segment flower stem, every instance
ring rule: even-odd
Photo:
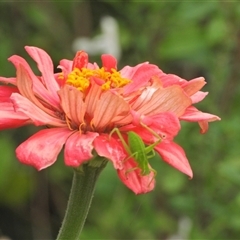
[[[96,181],[100,173],[106,165],[106,161],[102,158],[98,157],[88,163],[96,163],[94,164],[84,164],[79,168],[74,168],[74,173],[72,185],[67,208],[63,222],[57,238],[57,240],[64,240],[68,239],[75,240],[80,239],[80,235],[82,231],[91,203],[93,195],[95,188]]]

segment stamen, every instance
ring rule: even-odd
[[[69,129],[72,130],[74,130],[71,126],[70,120],[71,121],[65,114],[65,119]]]
[[[111,72],[105,71],[106,70],[102,67],[103,68],[91,70],[93,69],[81,68],[82,69],[77,68],[73,68],[75,69],[70,73],[69,74],[67,78],[66,83],[75,87],[79,90],[83,92],[87,90],[90,85],[90,81],[92,77],[102,80],[101,88],[104,90],[108,90],[112,88],[120,88],[126,85],[132,81],[130,80],[122,77],[120,73],[114,69],[111,69]],[[97,81],[99,85],[101,81]]]
[[[93,71],[85,68],[82,68],[81,70],[77,68],[73,68],[75,69],[68,75],[66,83],[75,87],[79,90],[83,92],[89,87],[90,83],[90,77],[94,75]]]
[[[58,79],[63,80],[64,79],[64,75],[63,72],[58,73],[58,77],[57,75]]]
[[[84,126],[86,126],[86,125],[83,121],[79,126],[79,131],[81,135],[82,133],[83,129],[84,131]]]
[[[92,131],[95,131],[94,122],[93,124],[93,119],[91,120],[89,125],[90,125]]]

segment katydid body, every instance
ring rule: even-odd
[[[129,155],[130,156],[126,159],[133,157],[137,164],[137,168],[141,168],[141,176],[145,176],[151,173],[151,171],[156,171],[149,167],[148,160],[152,157],[153,157],[155,153],[153,149],[156,145],[160,143],[161,139],[154,131],[147,127],[148,130],[154,134],[154,136],[158,136],[158,140],[154,143],[146,147],[143,141],[139,135],[132,131],[128,132],[128,145],[125,141],[120,132],[118,128],[114,128],[111,133],[110,135],[115,132],[116,132],[120,139],[125,149]],[[129,169],[127,172],[134,170],[135,169]]]
[[[137,163],[139,168],[141,169],[141,175],[146,176],[144,175],[148,175],[151,171],[150,167],[149,169],[148,160],[152,157],[155,155],[153,148],[160,142],[160,140],[146,147],[145,147],[144,143],[139,135],[134,132],[130,131],[128,134],[128,140],[129,148],[132,154],[132,155]],[[151,153],[150,155],[148,154]]]

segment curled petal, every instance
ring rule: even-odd
[[[0,82],[2,82],[7,84],[11,83],[9,84],[16,85],[16,78],[11,78],[13,77],[8,78],[4,77],[0,77]]]
[[[208,121],[199,121],[198,123],[200,127],[200,133],[204,134],[205,133],[208,131],[208,127],[209,127]]]
[[[54,126],[65,127],[66,125],[66,123],[58,117],[54,117],[46,113],[41,109],[39,108],[34,104],[26,98],[17,93],[13,93],[10,98],[12,100],[15,111],[23,114],[32,120],[36,126],[45,125],[50,125]]]
[[[198,91],[198,92],[191,96],[192,103],[194,104],[199,102],[203,100],[208,94],[208,92],[206,92]]]
[[[149,192],[153,190],[155,185],[155,174],[152,170],[149,175],[143,176],[141,174],[140,169],[136,168],[136,164],[132,159],[128,159],[124,164],[124,168],[122,169],[118,169],[118,175],[122,182],[130,189],[136,194],[143,194]]]
[[[193,106],[191,106],[187,108],[184,114],[184,115],[181,116],[180,119],[183,120],[191,122],[198,122],[200,126],[201,130],[201,133],[203,133],[207,132],[208,128],[208,122],[211,122],[221,120],[218,116],[212,114],[206,113],[200,111],[196,108]]]
[[[182,120],[193,122],[197,121],[206,120],[209,122],[220,120],[221,119],[217,116],[212,114],[206,113],[200,111],[196,108],[193,106],[191,106],[187,108],[184,114],[179,118]]]
[[[72,70],[73,61],[67,59],[64,59],[60,60],[60,62],[58,68],[59,68],[65,73],[70,73]]]
[[[65,164],[68,166],[77,167],[81,165],[84,162],[91,159],[92,157],[93,143],[94,139],[98,136],[98,133],[94,132],[87,132],[86,134],[82,134],[78,131],[74,133],[68,138],[68,139],[65,146],[64,154]]]
[[[6,129],[9,128],[15,128],[20,127],[33,122],[29,119],[29,117],[24,114],[20,112],[17,112],[15,111],[11,102],[1,102],[0,105],[0,117],[1,115],[0,122],[0,130]]]
[[[173,142],[161,142],[160,144],[155,147],[155,149],[160,155],[164,161],[173,167],[189,176],[191,179],[193,176],[192,170],[190,166],[187,158],[184,151],[180,146]]]
[[[55,75],[58,75],[54,77],[56,78],[56,80],[58,83],[60,87],[64,86],[66,80],[68,75],[72,70],[72,67],[73,61],[65,59],[62,59],[60,62],[60,63],[57,68],[61,69],[62,72]]]
[[[17,69],[17,83],[18,89],[22,96],[26,97],[28,99],[37,106],[45,112],[49,114],[53,113],[51,112],[53,111],[49,109],[44,106],[34,94],[32,87],[33,82],[25,68],[20,64],[19,65]]]
[[[110,138],[109,135],[99,135],[94,141],[94,147],[96,151],[99,156],[104,157],[110,160],[113,164],[115,169],[122,169],[123,167],[123,161],[126,157],[127,156],[123,149],[123,148],[122,144],[113,137]]]
[[[53,164],[57,159],[57,157],[66,141],[66,139],[73,133],[67,129],[59,128],[53,128],[49,129],[45,129],[38,132],[32,136],[27,140],[17,147],[16,151],[16,155],[20,162],[34,167],[38,170],[41,170]]]
[[[16,55],[12,55],[8,60],[12,62],[16,68],[17,70],[19,67],[19,65],[22,65],[25,70],[30,78],[32,82],[33,88],[33,92],[39,97],[47,102],[48,102],[53,106],[57,107],[59,101],[56,100],[51,93],[47,90],[43,84],[39,79],[33,72],[27,62],[22,58]]]
[[[57,91],[59,90],[59,86],[55,79],[54,74],[54,69],[52,61],[49,55],[43,50],[39,48],[35,47],[26,46],[25,48],[28,53],[34,60],[37,64],[38,68],[42,74],[42,78],[44,82],[44,84],[48,90],[49,92],[55,100],[57,103],[59,98],[58,99]]]
[[[183,89],[188,96],[191,96],[200,90],[206,83],[204,78],[202,77],[198,77],[200,78],[196,78],[190,81],[188,81],[183,85],[182,86]]]

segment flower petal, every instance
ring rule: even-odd
[[[39,48],[35,47],[26,46],[25,48],[28,53],[33,59],[37,64],[38,68],[42,74],[42,80],[44,81],[44,85],[45,85],[49,92],[55,100],[57,103],[59,98],[58,99],[57,91],[59,90],[59,86],[55,79],[54,74],[54,69],[52,61],[49,55],[43,50]]]
[[[169,87],[167,86],[177,85],[181,86],[187,83],[188,81],[174,74],[168,74],[164,73],[160,76],[159,76],[163,85],[163,87]]]
[[[94,139],[98,136],[98,133],[94,132],[87,132],[86,134],[82,134],[78,131],[74,133],[68,138],[68,139],[65,145],[64,156],[65,164],[68,166],[77,167],[81,165],[84,162],[91,159],[92,157],[93,143]]]
[[[185,112],[180,118],[182,120],[192,122],[198,122],[201,129],[201,133],[203,134],[207,132],[208,128],[208,122],[211,122],[220,120],[222,119],[217,116],[212,114],[206,113],[200,111],[196,108],[193,106],[191,106],[187,108]]]
[[[161,75],[162,73],[162,71],[155,65],[146,63],[142,63],[134,67],[125,66],[120,72],[122,77],[132,80],[132,82],[124,87],[124,94],[127,95],[135,91],[137,91],[143,87],[148,85],[150,80],[153,76]]]
[[[88,64],[88,54],[86,52],[82,51],[78,51],[75,56],[73,61],[72,70],[75,68],[80,68],[78,69],[85,68],[86,68]]]
[[[206,83],[204,78],[202,77],[198,77],[200,78],[196,78],[192,80],[188,81],[184,84],[182,86],[183,90],[185,91],[188,96],[191,96],[200,90]]]
[[[107,54],[103,54],[101,57],[102,61],[102,64],[105,70],[106,71],[111,72],[112,69],[117,69],[117,59],[116,61],[115,57],[112,56]]]
[[[192,106],[191,106],[187,108],[185,112],[180,118],[182,120],[193,122],[201,121],[203,120],[207,120],[209,122],[220,120],[221,119],[217,116],[212,114],[206,113],[199,111],[196,107]]]
[[[136,168],[136,164],[132,159],[128,159],[128,160],[124,162],[124,168],[122,169],[118,169],[118,175],[122,182],[130,189],[136,194],[143,194],[149,192],[153,190],[155,185],[155,174],[152,170],[149,175],[143,176],[142,176],[139,168],[135,169]]]
[[[53,106],[58,106],[58,102],[56,102],[56,100],[51,94],[45,87],[41,81],[39,79],[33,72],[28,64],[22,57],[16,55],[12,55],[8,60],[12,62],[16,68],[17,70],[20,64],[21,64],[24,68],[28,74],[33,84],[33,91],[35,94],[36,95],[47,102],[48,102]]]
[[[32,80],[29,75],[25,68],[20,64],[19,65],[17,69],[17,86],[20,93],[20,94],[28,99],[33,103],[45,112],[49,114],[49,115],[53,115],[53,111],[45,107],[34,94],[32,88]],[[50,106],[51,109],[55,106]],[[46,103],[45,103],[46,105],[48,104]]]
[[[113,137],[110,138],[109,135],[99,135],[94,141],[94,148],[99,156],[104,157],[110,160],[113,164],[115,169],[122,169],[123,167],[123,161],[127,156],[128,155],[124,152],[122,144]]]
[[[101,93],[102,92],[101,87],[94,83],[92,83],[92,85],[85,99],[86,106],[87,110],[86,111],[89,116],[91,119],[93,118],[96,107],[96,105],[100,97]]]
[[[15,92],[17,93],[19,92],[17,88],[16,87],[4,86],[0,86],[0,102],[10,102],[10,98],[11,94]]]
[[[191,178],[192,178],[193,174],[187,158],[183,149],[177,144],[173,142],[161,142],[160,144],[155,147],[155,149],[160,155],[164,161],[173,167],[189,176]]]
[[[67,59],[64,59],[60,60],[60,62],[58,68],[59,68],[65,73],[70,73],[72,70],[73,61]]]
[[[60,119],[58,116],[54,117],[48,114],[34,104],[26,98],[21,95],[17,93],[13,93],[10,98],[12,100],[15,111],[23,114],[32,120],[36,126],[45,125],[49,125],[53,126],[64,127],[66,126],[66,122]]]
[[[151,115],[155,115],[162,112],[171,112],[175,114],[176,116],[180,116],[184,113],[186,108],[192,104],[191,100],[183,91],[180,86],[174,85],[166,88],[158,88],[156,91],[151,87],[146,88],[143,93],[132,105],[132,109],[139,112],[140,114]]]
[[[113,124],[118,125],[123,125],[128,123],[131,121],[132,117],[130,114],[130,109],[129,105],[123,98],[116,95],[109,91],[105,92],[103,92],[100,98],[96,103],[96,107],[94,112],[94,116],[92,122],[96,128],[100,131],[105,129]]]
[[[4,77],[0,77],[0,82],[2,82],[7,84],[11,83],[9,84],[16,85],[16,78],[10,77],[8,78]]]
[[[29,119],[29,117],[24,114],[20,112],[15,112],[13,105],[11,102],[1,102],[0,105],[0,117],[1,115],[0,122],[0,130],[6,129],[9,128],[15,128],[20,127],[33,122]]]
[[[86,105],[83,101],[83,96],[82,92],[81,92],[74,87],[67,85],[66,85],[59,91],[59,95],[61,99],[61,105],[68,119],[72,120],[76,125],[77,127],[81,124],[84,123],[84,117],[86,110]]]
[[[159,136],[163,140],[171,140],[177,135],[181,128],[180,123],[178,119],[173,113],[169,112],[160,113],[152,116],[142,116],[136,112],[132,111],[131,112],[133,115],[133,122],[136,127],[132,129],[128,129],[127,126],[125,126],[121,128],[122,132],[126,127],[126,130],[131,130],[137,133],[142,138],[145,143],[152,143],[157,141],[156,136],[154,136],[152,132],[150,130],[143,126],[143,123]]]
[[[192,95],[191,98],[193,104],[197,103],[203,100],[208,94],[208,92],[206,92],[198,91],[198,92]]]
[[[68,75],[72,70],[73,61],[65,59],[61,59],[59,64],[57,68],[61,69],[62,72],[61,72],[57,74],[56,73],[57,77],[55,75],[55,78],[58,83],[61,89],[62,85],[63,87],[65,83]]]
[[[27,140],[17,147],[16,151],[16,155],[20,162],[35,167],[38,171],[48,167],[54,163],[57,159],[57,157],[61,150],[67,139],[73,132],[69,130],[64,128],[53,128],[49,129],[45,129],[38,132],[32,136]]]

